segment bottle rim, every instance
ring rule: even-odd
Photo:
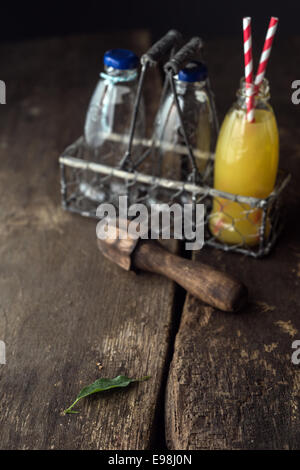
[[[104,72],[103,70],[100,74],[100,78],[116,84],[120,82],[131,82],[136,80],[138,76],[138,69],[134,69],[124,70],[117,69],[105,65],[104,68]]]
[[[269,100],[270,96],[270,92],[269,81],[265,78],[264,78],[261,83],[255,97],[258,99],[265,100]],[[253,83],[252,85],[246,84],[245,79],[243,76],[240,80],[240,87],[237,92],[237,96],[240,97],[246,98],[247,97],[249,93],[249,89],[252,88],[253,92],[255,92],[255,86]]]
[[[184,89],[185,89],[188,87],[190,89],[194,88],[199,90],[205,87],[205,86],[207,82],[206,80],[200,81],[185,81],[181,80],[178,78],[178,74],[176,75],[174,75],[174,79],[176,86],[181,87]]]

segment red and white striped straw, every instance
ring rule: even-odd
[[[252,47],[251,20],[251,17],[244,17],[243,20],[244,47],[245,76],[246,87],[246,91],[247,117],[247,122],[254,122],[254,99],[253,76],[253,70]]]
[[[263,80],[271,51],[272,45],[276,31],[278,23],[278,18],[274,17],[271,17],[264,44],[258,68],[257,73],[255,80],[255,91],[257,92]]]

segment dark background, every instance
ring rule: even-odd
[[[171,28],[177,28],[187,36],[195,34],[204,36],[241,34],[241,18],[246,15],[253,18],[252,30],[256,37],[264,36],[270,16],[278,16],[280,20],[280,34],[297,34],[300,30],[300,1],[290,1],[246,1],[232,2],[224,1],[220,2],[209,0],[162,0],[158,1],[128,0],[92,0],[76,2],[49,0],[41,2],[17,2],[7,0],[1,3],[0,15],[1,19],[0,40],[11,40],[78,33],[84,33],[137,28],[146,28],[152,31],[154,40]]]

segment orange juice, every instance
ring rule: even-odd
[[[249,196],[257,198],[266,198],[274,188],[278,167],[279,145],[278,131],[275,117],[271,106],[267,103],[268,95],[266,91],[267,84],[265,79],[264,88],[256,100],[255,123],[249,123],[246,119],[246,111],[243,98],[243,89],[240,93],[240,100],[234,108],[230,110],[225,118],[220,131],[216,149],[214,176],[214,188],[223,191],[244,196]],[[252,208],[247,204],[243,204],[215,196],[213,203],[213,207],[210,217],[210,231],[219,241],[231,244],[239,244],[254,245],[258,243],[262,216],[262,210],[258,208]],[[266,231],[270,231],[270,223],[267,218]]]

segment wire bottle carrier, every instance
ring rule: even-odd
[[[177,31],[171,30],[142,56],[141,61],[142,66],[131,123],[129,137],[112,134],[105,137],[113,142],[126,141],[128,149],[121,157],[117,168],[105,163],[96,163],[93,152],[86,144],[82,136],[66,149],[60,157],[62,206],[66,210],[88,217],[96,217],[96,211],[100,202],[112,203],[117,208],[118,196],[127,194],[129,203],[143,203],[149,206],[153,203],[166,203],[170,206],[174,203],[183,204],[188,201],[192,203],[195,214],[196,204],[204,204],[205,208],[204,226],[205,244],[222,250],[241,253],[257,258],[268,254],[274,245],[282,229],[281,204],[282,194],[290,179],[290,175],[282,171],[278,171],[278,178],[274,189],[268,197],[263,199],[226,193],[213,188],[213,154],[208,160],[204,174],[200,176],[195,159],[195,150],[190,145],[176,89],[175,78],[181,68],[188,62],[200,56],[203,46],[202,39],[195,37],[176,52],[182,36]],[[138,142],[145,149],[137,159],[132,160],[132,148],[137,143],[134,135],[139,106],[144,85],[145,77],[149,68],[155,66],[167,53],[171,54],[164,66],[166,76],[162,91],[161,104],[170,86],[172,91],[178,113],[183,144],[175,150],[188,162],[188,170],[184,177],[177,172],[174,179],[164,177],[153,157],[154,149],[163,145],[156,137],[154,132],[151,139]],[[259,209],[261,213],[257,242],[253,247],[247,244],[242,234],[239,234],[240,242],[236,244],[228,244],[221,242],[209,231],[209,223],[214,197],[234,202],[241,205],[243,217],[252,223],[252,216]],[[81,191],[80,186],[85,179],[94,182],[89,193]],[[112,178],[121,182],[119,194],[110,191]],[[239,232],[232,217],[232,230]],[[217,127],[217,115],[213,108],[214,119]],[[100,201],[98,194],[106,196]]]

